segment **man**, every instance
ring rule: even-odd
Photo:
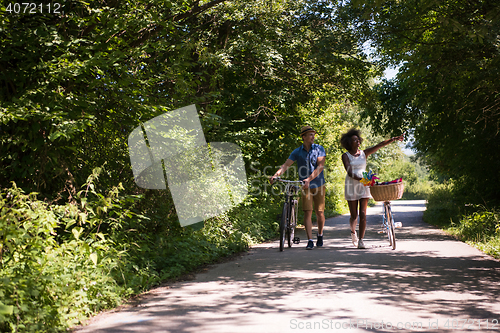
[[[325,222],[324,210],[325,208],[325,181],[323,172],[324,168],[326,154],[324,148],[320,145],[314,143],[316,132],[311,126],[304,126],[301,130],[301,135],[303,140],[303,144],[292,152],[286,161],[270,179],[271,185],[275,178],[281,175],[296,161],[298,166],[299,178],[303,182],[301,200],[304,213],[304,223],[308,239],[307,250],[312,250],[314,246],[312,235],[312,219],[313,201],[318,225],[318,230],[316,246],[320,247],[323,246],[323,230]]]

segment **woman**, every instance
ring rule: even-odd
[[[350,224],[352,243],[360,249],[366,249],[363,240],[366,228],[366,213],[368,201],[371,197],[369,187],[363,185],[360,181],[363,177],[363,173],[366,168],[366,158],[377,151],[381,148],[397,140],[402,141],[404,136],[395,137],[381,142],[375,146],[364,150],[358,150],[363,140],[360,131],[356,129],[352,129],[341,136],[341,145],[348,151],[342,155],[342,160],[347,173],[345,180],[345,198],[348,202],[350,213]],[[359,241],[356,232],[356,228],[358,213],[358,202],[359,204]]]

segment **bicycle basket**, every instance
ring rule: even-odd
[[[397,183],[385,185],[375,185],[370,187],[370,191],[372,196],[375,201],[384,201],[397,200],[401,198],[403,194],[404,188],[404,182],[399,182],[401,183]]]

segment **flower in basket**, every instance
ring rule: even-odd
[[[377,182],[376,185],[387,185],[396,183],[400,183],[402,182],[402,178],[400,178],[387,182],[383,182],[381,183]]]
[[[359,181],[365,186],[372,186],[375,184],[375,180],[380,178],[375,176],[376,174],[371,171],[373,170],[371,170],[367,173],[368,172],[363,172],[363,178]]]

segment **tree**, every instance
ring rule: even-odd
[[[216,0],[200,6],[197,0],[191,3],[163,2],[159,4],[144,1],[122,2],[116,1],[68,2],[59,13],[18,13],[2,5],[0,40],[0,67],[2,71],[0,122],[0,159],[3,167],[0,173],[0,184],[6,187],[11,180],[28,190],[42,191],[46,196],[55,197],[62,192],[73,196],[78,184],[82,184],[93,168],[108,162],[109,179],[131,181],[131,173],[127,159],[126,138],[129,132],[139,124],[139,119],[147,119],[158,113],[167,103],[149,98],[148,91],[160,91],[165,83],[176,82],[178,88],[193,86],[195,80],[183,76],[193,65],[188,56],[190,48],[182,49],[183,38],[190,33],[184,29],[186,22],[222,1]],[[169,60],[175,64],[163,78],[153,75],[144,78],[144,69],[152,53],[160,53],[169,47]],[[166,93],[170,99],[180,99],[173,88]],[[173,42],[160,42],[171,37]]]
[[[0,127],[0,160],[5,167],[0,170],[0,184],[7,187],[12,180],[28,191],[36,190],[51,198],[72,196],[94,168],[106,164],[106,173],[101,176],[101,181],[108,186],[121,180],[129,190],[137,190],[133,184],[126,144],[128,134],[142,122],[164,112],[193,103],[198,105],[208,141],[228,141],[237,143],[243,148],[247,161],[257,159],[265,164],[273,164],[277,154],[262,151],[261,147],[268,143],[273,148],[283,145],[295,145],[295,138],[282,138],[282,134],[295,132],[302,122],[296,108],[312,99],[316,91],[335,91],[336,95],[355,100],[361,99],[367,89],[366,80],[370,66],[358,48],[352,29],[336,19],[336,6],[306,1],[268,3],[264,1],[247,2],[214,0],[203,4],[198,1],[186,2],[116,1],[68,2],[60,14],[46,14],[11,13],[2,16],[0,36],[0,65],[2,76]]]
[[[382,1],[354,2],[349,13],[377,51],[381,64],[393,64],[402,65],[395,80],[382,82],[376,89],[380,97],[380,105],[366,107],[365,116],[372,119],[380,133],[398,132],[404,130],[414,131],[416,148],[433,169],[459,180],[473,201],[498,203],[499,193],[497,184],[500,176],[497,171],[500,167],[498,135],[500,130],[500,83],[497,78],[500,65],[498,38],[500,31],[500,5],[494,1],[469,2],[460,0],[430,1]]]

